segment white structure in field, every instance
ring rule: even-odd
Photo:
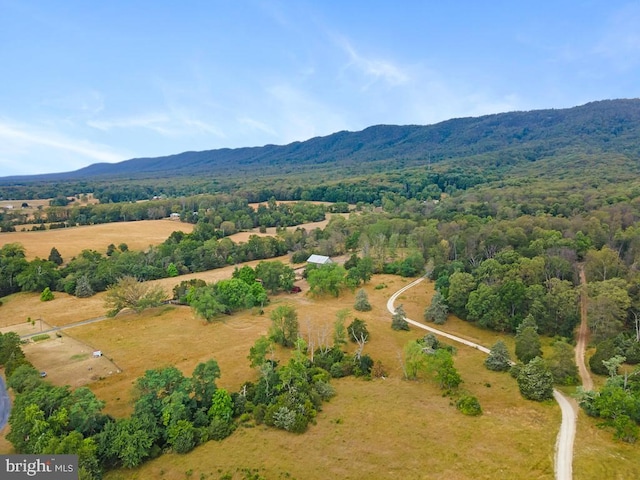
[[[327,256],[313,254],[307,259],[307,263],[310,263],[320,265],[325,265],[333,263],[333,261]]]

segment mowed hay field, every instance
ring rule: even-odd
[[[365,288],[374,309],[370,312],[353,312],[354,294],[348,291],[339,298],[310,298],[302,281],[303,293],[276,295],[262,316],[246,311],[206,325],[188,307],[168,306],[76,327],[63,331],[79,344],[102,350],[106,358],[113,360],[121,371],[87,384],[107,405],[105,411],[119,418],[131,413],[132,386],[145,370],[175,365],[189,376],[198,363],[214,357],[223,372],[218,385],[235,392],[245,380],[257,380],[246,357],[255,340],[268,331],[270,310],[286,302],[297,307],[301,334],[315,336],[332,327],[337,312],[345,307],[352,310],[351,316],[365,319],[372,336],[364,351],[384,364],[388,377],[369,381],[350,378],[333,381],[337,394],[318,415],[317,424],[300,436],[261,426],[241,427],[229,438],[221,442],[209,442],[186,455],[166,454],[136,469],[108,472],[107,479],[149,479],[218,478],[227,473],[238,479],[245,478],[244,468],[268,478],[323,479],[329,477],[351,479],[387,478],[506,479],[518,478],[553,479],[553,449],[560,422],[560,410],[554,402],[540,404],[522,399],[515,381],[507,374],[491,373],[482,366],[483,353],[460,345],[454,361],[464,380],[463,389],[477,396],[485,412],[478,419],[461,415],[431,380],[403,381],[399,355],[408,340],[422,337],[426,332],[414,328],[409,332],[393,332],[390,327],[391,315],[385,310],[388,297],[411,280],[385,275],[375,276]],[[640,459],[636,447],[612,441],[612,431],[598,429],[598,422],[580,413],[574,463],[574,479],[637,478],[640,474]],[[54,302],[40,302],[37,294],[20,294],[5,298],[0,313],[0,326],[18,325],[31,330],[40,328],[26,325],[26,317],[43,318],[48,325],[60,326],[105,314],[103,293],[84,300],[57,293]],[[425,281],[399,297],[409,317],[419,321],[433,293],[433,284]],[[487,346],[492,345],[500,336],[451,317],[443,329]],[[230,277],[234,267],[158,281],[169,293],[173,285],[194,276],[209,281]],[[43,369],[45,343],[30,345],[27,354],[38,369]],[[55,383],[73,383],[64,363],[55,365],[48,378]],[[11,452],[11,446],[3,439],[0,443],[0,452]],[[285,363],[289,352],[279,350],[276,356]],[[506,338],[513,354],[512,339]],[[183,224],[165,221],[176,227]]]
[[[195,225],[167,219],[160,220],[146,220],[134,222],[121,222],[41,231],[11,232],[0,233],[0,247],[9,243],[21,243],[25,248],[27,259],[31,260],[37,257],[47,259],[53,246],[58,250],[66,262],[86,249],[92,249],[104,254],[109,244],[119,245],[123,243],[127,244],[130,250],[145,250],[151,245],[157,245],[166,240],[173,231],[181,231],[189,234]]]

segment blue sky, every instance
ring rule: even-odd
[[[466,1],[306,0],[271,1],[249,0],[168,1],[0,0],[0,176],[70,171],[94,163],[166,155],[186,151],[288,143],[345,130],[357,131],[374,124],[431,124],[451,118],[519,110],[569,107],[600,99],[640,97],[640,3],[611,0]]]

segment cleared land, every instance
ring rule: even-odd
[[[482,366],[485,354],[460,346],[454,361],[464,380],[463,388],[478,397],[485,413],[479,418],[464,417],[431,381],[406,382],[402,378],[398,356],[407,340],[425,335],[423,331],[392,332],[386,305],[387,297],[410,281],[394,276],[376,276],[366,288],[374,310],[364,313],[352,311],[352,315],[366,320],[372,336],[364,351],[384,364],[388,374],[386,378],[373,380],[343,379],[334,382],[337,394],[318,416],[318,423],[301,436],[259,426],[239,428],[231,437],[221,442],[209,442],[185,456],[166,454],[136,470],[109,472],[107,479],[155,478],[182,479],[187,477],[216,479],[229,472],[235,478],[244,478],[243,468],[255,471],[267,478],[323,479],[328,478],[431,478],[474,479],[518,478],[553,479],[553,450],[561,414],[554,402],[540,404],[522,399],[515,381],[507,374],[491,373]],[[131,413],[131,392],[134,381],[148,369],[175,365],[189,376],[197,363],[213,358],[219,362],[223,374],[217,385],[236,391],[245,380],[256,380],[256,373],[250,369],[246,357],[256,338],[268,331],[270,310],[281,303],[292,303],[298,310],[302,335],[316,337],[331,327],[339,310],[353,307],[354,294],[349,292],[338,298],[308,298],[304,282],[298,282],[303,288],[303,293],[277,295],[262,316],[247,311],[207,325],[188,308],[170,306],[65,330],[63,340],[55,338],[26,347],[28,358],[56,384],[74,384],[75,375],[89,375],[88,386],[107,402],[106,412],[118,417]],[[637,478],[640,473],[640,459],[636,447],[612,441],[612,431],[599,429],[597,421],[580,414],[574,464],[574,478]],[[5,298],[0,314],[0,327],[13,326],[28,334],[41,328],[26,323],[27,316],[57,326],[104,315],[103,293],[84,300],[57,293],[53,302],[41,302],[36,294],[20,294]],[[433,293],[432,282],[425,282],[399,298],[410,318],[420,319]],[[495,332],[478,329],[466,322],[450,317],[443,329],[490,347],[498,337]],[[91,359],[85,356],[95,349],[103,350],[106,362],[111,358],[122,372],[91,378]],[[231,276],[234,266],[188,276],[210,281]],[[158,280],[168,290],[187,277]],[[0,452],[11,452],[11,445],[1,439]],[[278,352],[278,357],[286,362],[287,352]],[[506,342],[513,349],[510,337]]]
[[[84,249],[91,249],[104,253],[109,244],[118,245],[125,242],[131,250],[145,250],[151,245],[156,245],[162,243],[174,231],[192,232],[194,225],[166,219],[161,220],[147,220],[135,222],[123,222],[40,231],[10,232],[0,233],[0,246],[10,243],[19,243],[23,245],[26,251],[27,259],[31,260],[37,257],[47,259],[53,246],[58,249],[62,257],[66,261],[77,255]]]

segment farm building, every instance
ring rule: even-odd
[[[310,263],[318,265],[325,265],[333,263],[333,261],[327,256],[313,254],[307,259],[307,263]]]

